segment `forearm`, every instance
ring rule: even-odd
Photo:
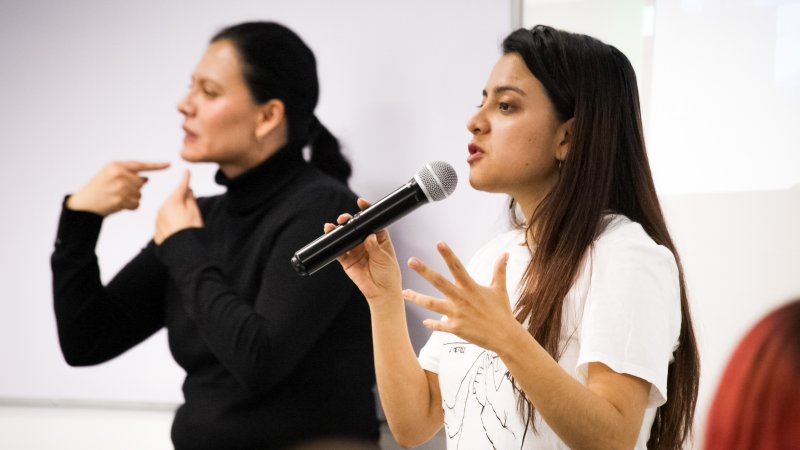
[[[537,412],[566,444],[572,449],[595,448],[630,448],[634,446],[641,422],[641,414],[637,418],[625,417],[621,411],[610,402],[568,374],[521,325],[509,331],[509,337],[497,352],[522,390],[535,407]]]
[[[425,441],[438,431],[442,424],[441,404],[435,392],[431,392],[428,379],[417,359],[410,339],[403,301],[398,291],[395,298],[382,302],[373,301],[370,305],[375,365],[377,384],[382,405],[390,428],[395,438],[401,445],[408,446],[417,445]]]
[[[90,213],[69,211],[65,208],[60,219],[56,244],[51,260],[54,309],[62,353],[70,365],[89,365],[103,362],[120,354],[143,340],[162,326],[163,318],[160,300],[163,293],[163,276],[156,262],[144,251],[125,266],[106,287],[102,285],[94,248],[102,221],[101,217]]]

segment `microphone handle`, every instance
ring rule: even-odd
[[[370,234],[382,229],[411,212],[428,201],[421,187],[413,179],[368,208],[357,213],[349,220],[328,233],[321,236],[296,252],[290,260],[294,268],[300,275],[311,275],[333,261],[340,255],[360,244]]]

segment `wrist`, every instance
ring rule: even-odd
[[[67,198],[65,202],[65,207],[73,211],[78,211],[85,210],[80,206],[79,197],[76,201],[76,194],[70,194]]]
[[[522,324],[514,320],[513,324],[509,326],[497,328],[504,330],[503,335],[498,341],[501,345],[493,350],[502,360],[507,361],[507,358],[511,358],[518,353],[520,349],[524,348],[529,341],[534,340],[533,336],[529,332]]]
[[[109,214],[107,212],[99,211],[88,206],[83,202],[82,197],[78,194],[70,194],[65,201],[64,206],[68,209],[72,211],[76,211],[93,213],[104,217]]]
[[[404,301],[399,291],[395,293],[389,293],[367,298],[370,311],[373,316],[381,316],[394,315],[401,311],[405,315],[405,306]]]

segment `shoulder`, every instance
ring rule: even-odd
[[[317,216],[328,213],[354,212],[358,209],[356,204],[357,196],[347,185],[333,178],[313,167],[308,166],[298,177],[290,190],[286,194],[285,202],[296,214]]]
[[[593,257],[599,262],[606,263],[612,263],[616,265],[640,264],[662,266],[670,272],[677,274],[677,265],[673,253],[666,247],[657,243],[651,238],[640,224],[622,215],[607,215],[608,222],[603,230],[592,246]]]
[[[518,266],[526,266],[530,257],[530,253],[526,246],[521,245],[524,241],[524,230],[514,229],[499,234],[487,242],[474,253],[467,266],[467,270],[474,279],[480,284],[488,285],[491,281],[494,273],[495,265],[499,258],[504,253],[509,253],[509,258],[508,267],[511,273],[516,273],[514,269]]]
[[[525,243],[524,230],[515,228],[501,233],[492,238],[480,247],[476,253],[475,256],[485,253],[503,252]]]
[[[595,302],[608,306],[609,302],[618,305],[620,312],[635,304],[646,305],[656,311],[655,305],[660,304],[671,311],[670,316],[679,323],[680,319],[680,275],[675,257],[669,249],[656,243],[645,231],[641,225],[623,216],[610,216],[610,221],[591,249],[588,269],[590,290]]]
[[[488,259],[495,260],[501,253],[510,251],[524,243],[524,230],[518,229],[513,229],[501,233],[492,238],[480,247],[473,255],[471,261],[473,263]]]

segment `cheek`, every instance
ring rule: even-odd
[[[207,140],[209,144],[221,145],[226,143],[231,144],[248,140],[253,136],[253,128],[250,120],[250,116],[239,110],[224,106],[208,111],[204,121]]]
[[[240,114],[234,109],[225,105],[214,108],[210,108],[205,114],[204,121],[208,131],[220,132],[232,127],[232,126],[241,121]]]
[[[507,127],[497,134],[496,140],[493,144],[501,156],[516,165],[527,165],[532,161],[537,160],[536,155],[542,152],[543,147],[543,141],[542,136],[534,131],[533,127],[529,126],[521,126],[517,125]]]

